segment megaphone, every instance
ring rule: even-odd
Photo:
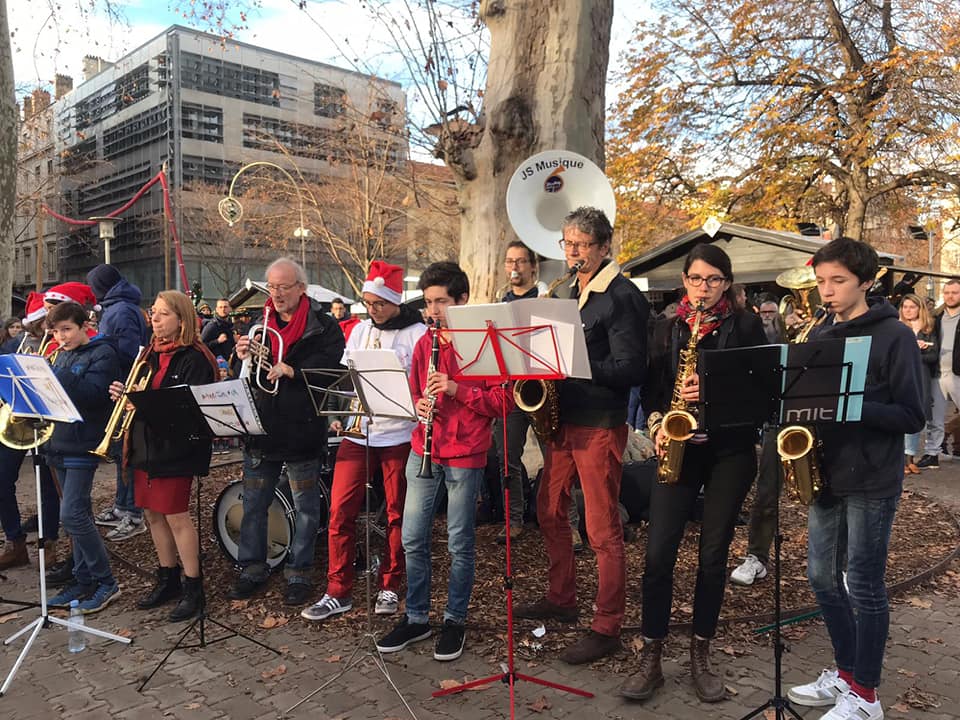
[[[521,164],[511,178],[506,195],[507,215],[516,234],[526,245],[539,255],[553,259],[565,259],[559,242],[562,238],[562,221],[567,214],[581,206],[590,206],[603,210],[612,226],[615,222],[616,204],[612,187],[601,169],[586,157],[567,150],[552,150],[533,155]]]

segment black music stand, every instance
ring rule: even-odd
[[[343,414],[341,410],[328,410],[330,398],[350,398],[358,403],[353,414],[366,416],[368,429],[377,419],[400,419],[416,421],[405,370],[399,364],[396,354],[390,350],[354,351],[367,354],[384,353],[384,358],[393,358],[397,363],[397,367],[358,369],[353,359],[347,361],[348,369],[305,369],[301,370],[317,415],[326,417]],[[377,646],[371,623],[372,576],[376,571],[371,565],[370,538],[371,492],[373,477],[370,461],[369,432],[363,432],[365,452],[365,505],[364,534],[366,567],[364,571],[366,591],[366,624],[363,640],[372,644],[373,650],[365,649],[362,642],[357,645],[341,669],[311,692],[281,713],[284,717],[332,684],[369,657],[394,691],[412,717],[416,720],[415,713],[390,675],[384,659]],[[397,381],[393,383],[393,391],[378,385],[378,374]],[[400,399],[390,396],[394,392],[398,393],[401,382],[405,389],[409,407]]]
[[[24,608],[39,607],[41,615],[4,640],[3,645],[9,645],[24,634],[30,633],[25,644],[0,688],[0,697],[6,694],[15,677],[41,630],[50,628],[51,623],[124,644],[131,644],[131,639],[84,625],[76,625],[72,621],[49,615],[46,595],[45,562],[45,545],[39,452],[41,427],[46,423],[63,421],[63,415],[48,408],[31,381],[36,377],[24,372],[19,363],[28,363],[42,375],[41,382],[52,383],[66,401],[69,410],[79,417],[56,378],[51,371],[46,359],[35,356],[10,356],[4,364],[2,380],[8,380],[9,384],[2,383],[4,400],[10,407],[12,416],[16,417],[18,408],[24,412],[24,416],[19,418],[20,422],[29,423],[33,434],[33,444],[29,449],[34,465],[36,499],[37,503],[40,604],[35,603],[0,599],[4,604],[14,604]]]
[[[823,407],[839,408],[834,422],[848,422],[851,397],[863,395],[862,383],[854,390],[855,369],[865,378],[865,358],[858,369],[856,360],[844,355],[844,339],[832,339],[806,344],[735,349],[703,352],[702,380],[703,424],[707,431],[734,427],[757,426],[765,422],[782,423],[788,417],[811,417],[823,423]],[[774,694],[764,703],[739,719],[749,720],[773,708],[776,720],[785,720],[788,713],[796,720],[803,720],[782,692],[782,665],[784,652],[790,650],[782,638],[781,565],[782,535],[780,531],[779,492],[774,514],[774,621],[772,625],[774,654]]]
[[[129,393],[128,397],[135,407],[138,417],[149,425],[152,432],[162,436],[195,439],[212,437],[211,422],[227,425],[222,413],[215,418],[205,413],[187,385],[175,387]],[[151,672],[136,689],[141,692],[177,649],[205,648],[209,645],[237,636],[276,654],[281,652],[244,633],[209,616],[207,612],[203,566],[206,555],[202,535],[201,477],[197,475],[195,485],[196,517],[199,539],[199,557],[201,588],[201,604],[199,613],[178,635],[177,640]],[[209,407],[228,408],[232,406],[235,419],[234,429],[238,432],[249,432],[236,406],[220,403]],[[211,639],[206,637],[206,625],[207,621],[225,631],[224,635]],[[189,633],[196,629],[198,634],[198,642],[191,644],[183,644]]]
[[[499,379],[506,394],[512,380],[537,380],[556,381],[564,378],[555,328],[551,325],[535,325],[499,328],[491,320],[485,320],[485,328],[449,328],[445,330],[456,339],[459,333],[467,337],[480,333],[480,342],[474,357],[463,365],[457,377]],[[434,698],[458,693],[495,682],[502,682],[509,687],[510,719],[515,717],[515,686],[517,681],[525,681],[583,697],[595,697],[591,692],[517,672],[515,667],[513,605],[512,554],[510,531],[508,471],[508,453],[506,428],[507,404],[504,400],[502,407],[504,454],[503,475],[504,517],[506,540],[504,584],[507,616],[507,660],[502,672],[431,693]],[[549,333],[550,342],[543,344],[544,352],[538,354],[529,347],[529,339],[535,333]],[[480,369],[485,353],[487,366],[495,363],[496,371]],[[522,370],[514,366],[518,356],[526,367]],[[499,310],[524,301],[516,302],[495,307]],[[507,352],[514,356],[514,362],[508,362]]]

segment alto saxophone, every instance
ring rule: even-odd
[[[658,459],[658,482],[665,484],[674,484],[678,482],[686,443],[694,434],[698,426],[697,420],[689,407],[688,403],[682,396],[682,392],[688,378],[696,372],[698,356],[696,347],[699,341],[699,330],[704,309],[702,303],[697,306],[690,338],[686,347],[680,353],[679,364],[669,411],[661,417],[656,413],[651,415],[649,423],[651,428],[658,423],[661,431],[661,444],[664,450]]]
[[[823,486],[819,457],[820,444],[813,426],[791,425],[781,429],[777,435],[777,452],[780,457],[784,472],[784,489],[790,497],[806,505],[810,505],[818,498]],[[806,342],[810,333],[826,316],[827,309],[822,305],[797,335],[794,344]]]

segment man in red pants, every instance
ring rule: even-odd
[[[339,446],[333,478],[328,536],[329,567],[326,591],[316,603],[304,609],[301,614],[306,620],[321,621],[352,609],[357,520],[364,498],[367,477],[366,446],[364,439],[345,436]],[[375,609],[376,614],[394,614],[399,606],[398,590],[404,571],[401,525],[406,487],[405,468],[410,450],[410,439],[416,423],[398,419],[376,419],[371,425],[365,417],[360,422],[361,434],[368,435],[371,473],[379,466],[383,474],[387,516],[385,556],[380,565],[379,589]],[[419,312],[401,304],[402,268],[382,261],[373,261],[361,295],[370,318],[354,326],[346,345],[344,364],[353,351],[368,349],[391,349],[396,353],[403,368],[409,372],[414,346],[426,330]],[[333,430],[343,430],[337,421],[330,424]]]

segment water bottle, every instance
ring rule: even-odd
[[[85,632],[79,629],[68,627],[68,648],[71,653],[78,653],[85,649],[86,643]],[[84,617],[79,607],[79,601],[75,599],[70,602],[70,623],[82,626],[85,624]]]

